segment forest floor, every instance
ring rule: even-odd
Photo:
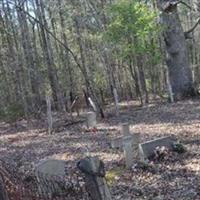
[[[25,120],[19,121],[13,125],[3,122],[0,123],[0,159],[4,165],[11,163],[18,172],[26,173],[31,170],[36,163],[43,159],[50,158],[63,159],[71,162],[73,166],[79,159],[83,157],[87,149],[91,155],[98,155],[104,161],[106,168],[108,182],[115,200],[142,200],[146,199],[159,200],[200,200],[200,102],[196,100],[194,101],[189,100],[172,104],[166,103],[153,103],[148,106],[140,107],[134,102],[121,104],[120,113],[120,117],[116,117],[111,110],[108,110],[106,120],[98,120],[98,131],[93,130],[89,131],[84,127],[84,123],[77,123],[73,125],[69,125],[65,117],[54,116],[57,119],[55,131],[52,135],[47,134],[45,128],[45,122],[33,120],[28,126]],[[188,151],[182,154],[170,153],[163,161],[152,160],[147,169],[135,168],[128,170],[124,168],[124,163],[123,152],[120,150],[114,150],[110,148],[109,141],[109,137],[117,137],[121,135],[120,130],[120,123],[129,122],[131,126],[131,132],[140,133],[142,142],[163,136],[174,136],[184,144]]]

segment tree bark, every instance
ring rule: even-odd
[[[56,104],[56,108],[61,111],[65,111],[65,108],[63,96],[61,92],[60,85],[59,85],[57,73],[54,61],[53,54],[53,50],[51,44],[51,42],[49,36],[46,32],[44,28],[44,26],[47,27],[47,23],[45,15],[44,4],[45,3],[41,0],[41,1],[36,0],[37,13],[40,23],[41,36],[42,40],[42,47],[44,52],[46,63],[48,70],[48,75],[52,91],[54,102]]]
[[[67,75],[69,79],[68,80],[69,89],[70,103],[72,104],[73,101],[75,97],[74,91],[75,87],[75,83],[73,75],[73,68],[71,66],[70,58],[69,53],[68,51],[61,46],[60,45],[61,51],[61,57],[63,65],[66,71],[66,77]],[[65,30],[66,26],[64,18],[64,11],[62,9],[62,0],[58,0],[59,12],[60,19],[61,31],[61,35],[63,42],[66,45],[64,46],[68,46],[67,37]]]
[[[104,114],[102,106],[96,94],[92,84],[91,83],[90,75],[89,74],[88,67],[87,67],[85,58],[83,45],[82,40],[80,26],[79,22],[77,18],[76,16],[74,19],[74,23],[76,31],[77,37],[77,41],[79,46],[80,52],[81,61],[82,65],[82,71],[85,81],[87,89],[90,93],[91,96],[95,103],[98,110],[97,112],[100,113],[101,117],[103,118],[105,117]]]
[[[169,76],[175,100],[179,100],[188,97],[195,96],[196,92],[194,87],[192,73],[189,62],[189,58],[184,33],[179,17],[177,10],[177,5],[176,1],[164,0],[157,0],[158,8],[162,11],[161,20],[165,28],[163,34],[166,50],[167,56],[166,61],[169,73]]]
[[[40,96],[39,83],[38,78],[37,67],[35,62],[34,61],[34,53],[32,45],[30,33],[26,16],[22,11],[17,10],[18,19],[20,27],[20,31],[23,49],[24,56],[25,62],[25,67],[27,70],[27,82],[30,87],[29,88],[29,95],[27,96],[32,96],[29,107],[31,107],[31,111],[34,111],[35,109],[36,104],[40,104],[41,99]],[[18,0],[18,4],[19,2],[19,0]],[[23,5],[22,5],[23,7],[25,6]]]

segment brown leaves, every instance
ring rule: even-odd
[[[195,200],[200,199],[199,195],[200,171],[200,156],[199,141],[200,135],[199,131],[200,127],[200,102],[185,101],[174,104],[153,104],[148,107],[137,109],[129,107],[129,110],[122,110],[121,115],[121,119],[112,116],[112,117],[98,124],[97,128],[89,130],[85,129],[83,125],[77,124],[66,126],[64,131],[60,132],[55,132],[52,136],[45,133],[43,125],[40,130],[36,125],[27,131],[23,130],[20,132],[15,131],[5,124],[0,124],[2,132],[0,135],[0,159],[3,160],[4,165],[10,164],[14,170],[12,171],[13,176],[31,171],[35,163],[42,159],[49,158],[63,159],[68,161],[68,168],[75,169],[76,162],[88,152],[92,155],[98,155],[105,163],[107,171],[115,171],[120,168],[120,173],[115,173],[110,177],[112,183],[111,186],[112,193],[115,199],[124,200],[132,199],[136,200],[153,199],[172,200],[176,199],[185,200]],[[142,142],[151,140],[157,137],[173,135],[181,141],[183,141],[188,151],[182,155],[175,152],[168,152],[165,148],[156,153],[164,159],[154,159],[146,166],[139,166],[135,167],[131,170],[125,170],[124,165],[123,150],[112,150],[108,144],[110,138],[116,138],[122,135],[119,131],[119,123],[128,121],[130,123],[132,132],[139,132],[142,138]],[[61,126],[67,122],[63,119]],[[69,170],[73,174],[73,170]]]

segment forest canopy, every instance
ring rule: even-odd
[[[77,1],[65,0],[0,0],[0,107],[0,117],[16,118],[23,116],[36,116],[44,109],[47,94],[52,96],[52,108],[61,111],[69,111],[70,105],[77,96],[90,97],[102,117],[105,104],[113,101],[117,94],[119,101],[139,99],[142,105],[149,102],[149,96],[158,97],[166,99],[177,100],[196,95],[199,84],[199,46],[198,21],[199,12],[197,4],[186,2],[180,5],[178,1],[174,1],[108,0],[84,0]],[[185,38],[186,33],[191,35],[192,39]]]

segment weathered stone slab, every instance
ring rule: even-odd
[[[144,160],[153,156],[154,154],[154,150],[155,152],[156,147],[162,147],[162,146],[166,147],[171,150],[173,149],[173,144],[176,140],[177,139],[167,136],[169,137],[164,137],[153,140],[140,144],[139,145],[141,159]]]
[[[50,160],[46,160],[41,162],[37,165],[35,169],[36,173],[36,175],[39,174],[44,174],[50,176],[65,176],[66,172],[66,161],[62,160],[58,160],[48,159]]]
[[[63,189],[64,187],[65,189],[65,185],[63,181],[60,182],[60,180],[64,180],[64,178],[66,174],[66,162],[62,160],[56,160],[51,159],[40,162],[35,168],[35,171],[38,183],[38,186],[39,194],[45,197],[46,198],[50,198],[56,194],[62,193]]]

